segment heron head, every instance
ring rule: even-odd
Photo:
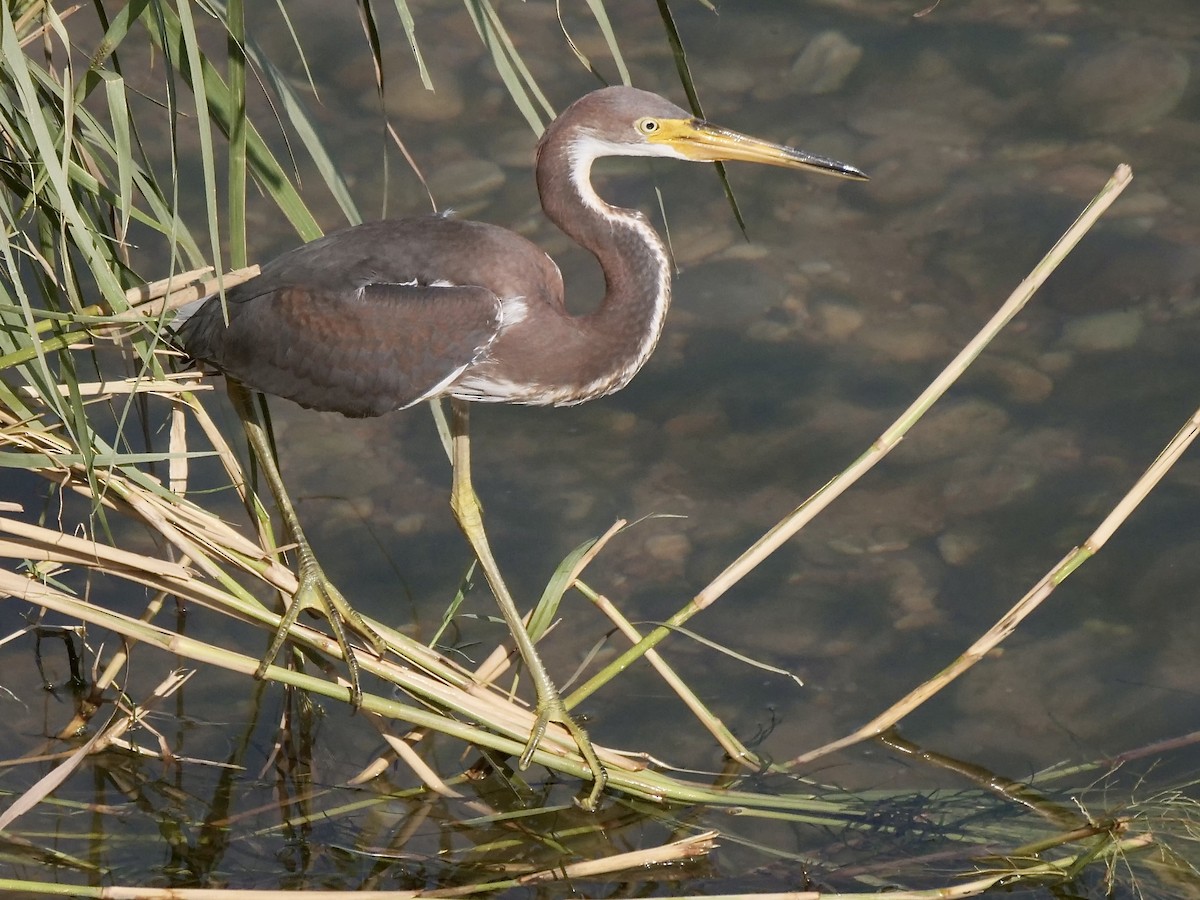
[[[709,123],[653,93],[629,87],[617,86],[595,91],[578,100],[557,119],[553,127],[568,129],[581,152],[592,158],[604,156],[660,156],[699,162],[716,161],[743,161],[818,172],[852,180],[866,180],[867,176],[854,166],[787,146],[766,141]],[[543,143],[549,138],[549,129]]]

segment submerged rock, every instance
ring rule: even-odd
[[[1104,48],[1081,58],[1069,67],[1061,79],[1057,93],[1062,111],[1071,120],[1090,131],[1107,133],[1144,127],[1164,117],[1176,107],[1184,95],[1190,76],[1190,63],[1186,57],[1165,41],[1150,39],[1137,39]]]
[[[863,48],[846,38],[841,32],[830,30],[816,35],[808,44],[791,67],[791,80],[798,90],[811,94],[825,94],[837,92],[857,67],[863,55]]]

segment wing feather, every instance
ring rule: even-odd
[[[494,226],[439,215],[380,221],[350,227],[290,250],[264,266],[259,276],[226,292],[227,328],[220,297],[212,297],[175,328],[180,346],[194,358],[210,364],[254,388],[289,398],[304,406],[356,416],[380,415],[445,390],[474,362],[482,360],[502,327],[507,327],[526,302],[562,310],[562,282],[556,266],[537,247],[515,233]],[[502,299],[509,302],[509,322],[501,321]]]
[[[498,331],[501,302],[488,288],[473,286],[368,283],[355,290],[328,292],[300,286],[280,286],[267,293],[230,303],[228,329],[222,320],[219,298],[215,297],[181,327],[182,346],[193,356],[256,389],[281,396],[310,408],[335,411],[354,417],[375,416],[413,404],[446,388],[465,368],[485,354]]]

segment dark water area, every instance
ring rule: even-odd
[[[731,163],[728,175],[748,229],[743,238],[711,167],[615,160],[598,166],[597,189],[609,201],[643,209],[669,235],[678,270],[673,307],[658,352],[628,388],[606,400],[568,409],[477,407],[472,419],[476,475],[497,557],[522,607],[532,604],[564,555],[620,518],[636,521],[589,568],[585,579],[639,624],[666,620],[758,537],[859,456],[987,320],[1123,161],[1135,171],[1132,185],[1022,313],[901,445],[843,498],[687,627],[711,641],[802,678],[805,686],[676,634],[662,652],[732,731],[770,759],[785,760],[851,732],[952,661],[1094,528],[1198,406],[1200,375],[1200,13],[1191,2],[948,2],[917,18],[920,4],[831,0],[821,3],[678,4],[675,12],[706,116],[717,123],[859,165],[873,180],[862,185]],[[1107,545],[977,667],[900,724],[906,739],[1009,780],[1034,780],[1057,803],[1100,818],[1132,801],[1191,781],[1198,757],[1186,742],[1099,780],[1103,770],[1063,771],[1197,731],[1200,720],[1200,458],[1193,448]],[[549,845],[486,848],[456,827],[479,808],[428,799],[396,801],[283,828],[278,803],[316,812],[412,782],[396,768],[360,793],[336,788],[381,750],[375,730],[331,703],[312,720],[313,772],[264,775],[284,692],[209,669],[157,723],[189,757],[237,760],[246,769],[172,768],[110,754],[89,785],[81,775],[59,794],[92,832],[59,848],[108,869],[103,877],[72,872],[63,879],[111,883],[397,889],[463,883],[496,862],[562,862]],[[285,476],[325,569],[363,611],[429,639],[465,574],[469,553],[448,511],[449,468],[426,409],[355,422],[277,402],[272,406]],[[957,862],[904,863],[953,845],[952,827],[977,803],[1014,847],[1039,833],[1020,811],[976,793],[980,783],[877,743],[826,758],[804,775],[881,802],[890,819],[865,835],[713,812],[662,814],[614,802],[601,815],[603,830],[564,845],[583,856],[663,842],[677,827],[721,829],[721,847],[710,860],[663,875],[651,894],[938,885]],[[604,288],[592,261],[540,216],[530,170],[534,140],[460,8],[413,4],[419,38],[439,93],[424,96],[397,22],[383,20],[391,118],[443,208],[521,231],[556,257],[577,310]],[[322,101],[312,111],[365,219],[428,211],[423,190],[381,131],[371,65],[354,12],[319,3],[288,3]],[[721,751],[644,664],[583,705],[592,737],[703,773],[722,769]],[[565,44],[552,4],[505,4],[499,14],[557,110],[596,85]],[[5,758],[25,753],[69,717],[69,699],[40,692],[28,641],[0,646],[9,728],[0,733]],[[609,6],[635,85],[684,100],[654,5]],[[601,662],[625,647],[604,618],[572,594],[543,653],[562,680],[598,646]],[[466,659],[504,638],[489,596],[477,589],[445,640]],[[534,832],[596,825],[569,805],[573,784],[541,783],[535,769],[520,804],[563,803]],[[252,254],[265,260],[296,240],[265,200],[252,207]],[[562,13],[573,38],[610,81],[617,75],[582,4]],[[273,8],[253,8],[250,33],[276,61],[295,57]],[[1196,884],[1146,881],[1119,877],[1115,895],[1196,896]],[[314,172],[302,170],[305,197],[329,230],[345,223]],[[433,738],[430,761],[444,773],[463,768],[460,744]],[[154,684],[172,663],[147,651],[129,681]],[[506,808],[519,800],[494,776],[475,788],[478,799]],[[186,626],[199,637],[232,627],[195,611]],[[20,792],[39,773],[10,768],[3,789]],[[238,427],[219,389],[211,405],[229,435]],[[1103,896],[1104,876],[1083,875],[1078,896]],[[24,610],[0,604],[2,633],[14,631]],[[323,785],[320,795],[284,798],[280,785]],[[262,637],[248,629],[230,639],[257,655]],[[32,877],[21,863],[0,865],[0,877]],[[549,897],[571,893],[559,885],[520,891]],[[237,522],[236,499],[213,498]]]

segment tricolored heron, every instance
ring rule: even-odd
[[[624,387],[649,358],[661,333],[670,300],[671,267],[664,245],[642,213],[612,206],[597,196],[590,179],[593,161],[605,156],[658,156],[693,161],[739,160],[825,173],[860,181],[867,176],[852,166],[713,126],[654,94],[627,87],[609,87],[583,96],[548,126],[537,147],[536,180],[546,217],[600,261],[607,292],[594,312],[572,316],[565,307],[563,282],[556,264],[535,245],[505,228],[438,215],[369,223],[339,231],[290,251],[264,266],[257,277],[203,303],[178,327],[179,342],[192,357],[225,372],[248,434],[298,551],[299,587],[257,675],[264,675],[301,608],[315,607],[329,619],[351,674],[351,702],[361,703],[358,671],[345,631],[351,628],[382,654],[386,647],[321,571],[284,489],[264,432],[241,385],[285,397],[303,406],[356,417],[375,416],[442,395],[452,399],[453,510],[480,562],[537,689],[537,720],[520,763],[525,768],[550,721],[567,727],[591,768],[594,785],[585,806],[595,806],[606,776],[586,736],[566,710],[503,583],[484,535],[479,504],[470,481],[467,401],[567,406],[604,396]]]

